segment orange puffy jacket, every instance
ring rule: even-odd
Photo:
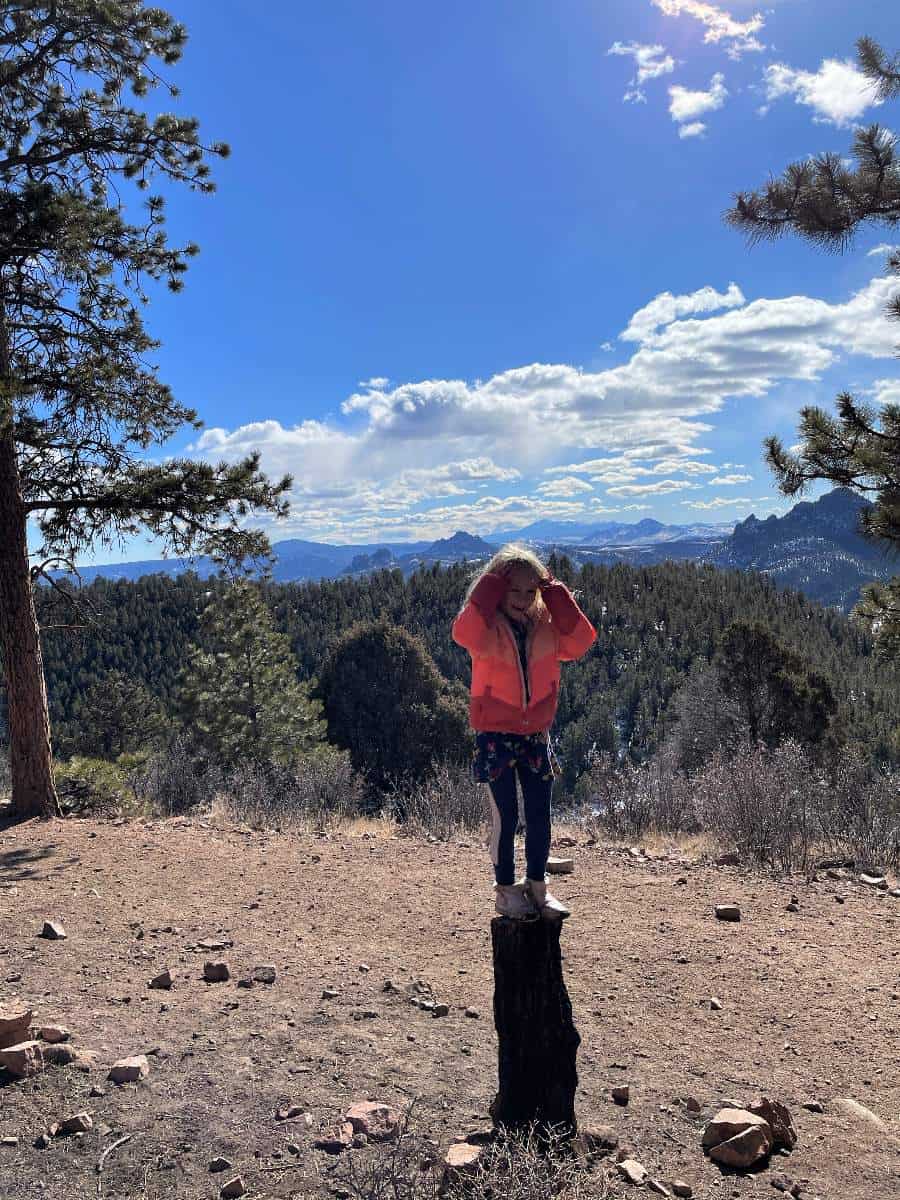
[[[569,631],[563,634],[546,607],[527,635],[527,658],[530,699],[526,702],[526,692],[520,657],[510,622],[499,609],[486,618],[478,604],[469,600],[455,619],[452,628],[452,639],[470,652],[472,659],[470,718],[474,730],[525,734],[549,731],[556,713],[560,679],[560,662],[579,659],[597,639],[595,629],[568,592],[574,619],[564,623]]]

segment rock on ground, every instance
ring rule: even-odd
[[[722,1108],[707,1125],[704,1131],[702,1142],[704,1148],[715,1161],[739,1170],[747,1169],[770,1153],[774,1144],[774,1137],[770,1126],[764,1118],[745,1109]]]
[[[120,1084],[131,1082],[136,1082],[148,1076],[150,1069],[146,1055],[137,1055],[124,1058],[114,1063],[108,1074],[108,1079],[115,1083]]]

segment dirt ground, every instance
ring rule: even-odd
[[[93,1070],[52,1066],[28,1080],[0,1076],[0,1136],[20,1140],[0,1147],[0,1197],[71,1200],[102,1197],[216,1197],[224,1179],[240,1173],[251,1197],[308,1197],[341,1194],[335,1173],[357,1149],[335,1157],[311,1147],[352,1101],[374,1098],[413,1108],[413,1127],[441,1147],[484,1123],[496,1085],[496,1044],[492,1018],[490,867],[483,847],[475,841],[438,844],[393,836],[387,826],[330,835],[255,832],[202,820],[108,822],[72,820],[0,828],[0,1001],[21,1000],[34,1007],[34,1024],[58,1022],[70,1029],[73,1045],[97,1053]],[[688,1181],[696,1198],[773,1197],[772,1176],[786,1174],[810,1200],[896,1200],[900,1191],[900,900],[852,881],[777,881],[673,853],[640,856],[624,847],[577,844],[575,873],[554,886],[574,911],[563,932],[564,970],[580,1036],[578,1121],[610,1124],[653,1177]],[[726,1098],[746,1102],[761,1092],[787,1103],[799,1133],[796,1150],[752,1175],[722,1173],[699,1146],[704,1124]],[[143,1052],[151,1071],[142,1083],[117,1086],[105,1078],[113,1060]],[[34,1146],[49,1124],[86,1109],[94,1120],[89,1133]],[[596,1195],[634,1193],[609,1160],[595,1171]],[[409,1003],[415,983],[451,1008],[437,1018]],[[241,989],[236,980],[266,962],[276,965],[276,982]],[[853,1097],[881,1118],[884,1127],[842,1113],[837,1097]],[[220,957],[231,965],[229,982],[204,983],[203,963]],[[150,990],[147,981],[167,966],[175,977],[172,991]],[[45,918],[63,922],[66,941],[38,938]],[[739,903],[740,923],[716,921],[714,904]],[[275,1110],[291,1102],[312,1116],[279,1122]],[[627,1108],[612,1103],[610,1087],[630,1085]],[[209,1173],[216,1155],[234,1164],[227,1175]],[[99,1156],[126,1133],[133,1136],[110,1152],[98,1176]],[[222,952],[197,948],[201,940],[228,943]],[[699,1100],[700,1114],[688,1112],[686,1098]],[[793,891],[800,911],[785,910]]]

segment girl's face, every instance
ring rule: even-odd
[[[505,615],[511,619],[520,623],[527,619],[527,615],[534,603],[537,595],[539,579],[531,567],[524,565],[519,565],[512,568],[507,575],[509,583],[501,608]]]

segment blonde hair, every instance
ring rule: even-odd
[[[518,566],[531,569],[540,582],[550,576],[549,570],[537,555],[526,546],[518,543],[507,543],[499,549],[486,565],[481,568],[473,578],[466,593],[466,602],[481,578],[488,573],[505,575]],[[532,611],[539,612],[543,602],[539,594]]]

